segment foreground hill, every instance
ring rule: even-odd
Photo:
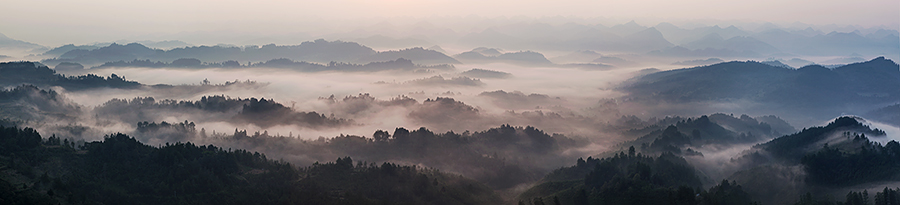
[[[145,145],[124,134],[109,135],[103,141],[80,144],[50,136],[45,142],[38,133],[29,128],[22,129],[0,127],[0,157],[3,171],[0,176],[0,203],[7,204],[294,204],[302,203],[315,204],[498,204],[501,200],[489,188],[471,180],[430,169],[386,163],[380,165],[355,162],[349,158],[340,158],[336,161],[298,169],[288,163],[267,159],[265,155],[241,150],[227,150],[210,145],[198,146],[191,143],[179,143],[156,147]]]
[[[729,163],[712,165],[701,163],[697,164],[669,152],[658,154],[641,153],[634,147],[604,158],[578,159],[574,165],[560,168],[549,173],[544,178],[518,197],[519,203],[544,204],[759,204],[854,204],[868,204],[856,202],[875,199],[876,204],[893,204],[900,201],[896,190],[891,188],[900,178],[900,143],[892,140],[883,144],[874,141],[886,141],[884,131],[867,127],[860,118],[841,117],[826,126],[807,128],[797,133],[783,136],[755,146],[740,157],[734,158]],[[700,166],[713,166],[717,169],[726,169],[731,166],[739,166],[741,170],[707,190],[700,189],[702,177]],[[692,124],[710,124],[705,116],[699,119],[679,123],[678,127],[688,127]],[[717,129],[699,128],[703,130],[722,129],[713,123]],[[674,133],[676,126],[670,126]],[[723,118],[719,116],[707,118]]]
[[[728,181],[723,181],[718,185],[707,190],[699,190],[700,180],[695,171],[683,158],[668,154],[664,154],[654,157],[636,153],[633,146],[627,154],[623,152],[612,157],[600,159],[579,159],[574,166],[560,168],[547,175],[542,181],[519,196],[519,201],[527,201],[544,204],[702,204],[755,204],[749,195],[742,190],[741,186]]]
[[[200,141],[243,149],[266,151],[271,155],[294,159],[297,164],[311,164],[316,161],[346,156],[365,161],[394,161],[436,168],[455,173],[477,180],[494,189],[503,190],[536,181],[544,174],[561,165],[559,160],[572,157],[566,151],[584,146],[585,142],[557,134],[551,135],[532,127],[514,127],[506,125],[484,131],[457,133],[452,132],[436,133],[424,128],[409,130],[397,127],[393,132],[378,130],[373,133],[371,138],[353,135],[345,135],[315,140],[309,140],[283,136],[274,136],[266,132],[248,133],[244,130],[236,130],[233,134],[219,133],[207,133],[203,130],[197,131],[193,123],[141,122],[134,135],[142,141],[157,141],[163,139],[186,141]]]
[[[900,179],[900,144],[886,136],[884,131],[866,126],[861,118],[841,117],[825,126],[806,128],[797,133],[783,136],[755,146],[741,156],[731,161],[744,169],[728,177],[743,185],[751,195],[765,203],[781,203],[799,200],[802,194],[810,192],[821,197],[837,193],[842,195],[857,185],[865,184],[867,187],[892,184]]]

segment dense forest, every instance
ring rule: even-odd
[[[0,127],[0,154],[3,170],[0,198],[4,204],[252,204],[294,204],[299,203],[330,204],[496,204],[501,200],[491,189],[477,182],[456,175],[443,173],[434,169],[385,163],[379,164],[354,161],[347,156],[333,161],[300,168],[286,162],[269,159],[263,154],[241,150],[228,150],[211,145],[198,146],[192,143],[178,143],[155,147],[145,145],[124,134],[107,135],[103,141],[89,142],[77,147],[74,142],[52,136],[43,141],[39,133],[30,128]]]
[[[244,148],[250,150],[265,150],[277,155],[289,158],[301,157],[300,163],[313,163],[308,159],[328,159],[336,157],[349,156],[359,160],[370,161],[395,161],[422,165],[456,173],[476,180],[496,189],[507,189],[536,180],[555,166],[563,166],[558,162],[570,156],[564,152],[569,149],[581,147],[584,141],[557,134],[551,135],[532,127],[515,127],[504,125],[484,131],[457,133],[453,132],[435,133],[425,128],[410,130],[398,128],[392,132],[377,130],[370,137],[350,135],[339,136],[314,140],[306,140],[285,136],[279,136],[265,132],[248,133],[244,130],[235,130],[234,134],[218,133],[208,133],[204,130],[197,130],[191,122],[168,123],[140,122],[135,134],[138,138],[145,139],[193,140]]]
[[[151,97],[138,97],[131,100],[119,99],[112,99],[94,109],[97,115],[103,116],[107,119],[118,119],[122,121],[133,122],[155,120],[166,113],[175,112],[196,114],[202,116],[210,116],[209,120],[222,120],[242,124],[252,124],[262,127],[269,127],[279,125],[297,125],[307,127],[336,127],[353,124],[352,120],[338,119],[314,112],[295,111],[271,99],[259,99],[253,98],[245,99],[222,96],[202,96],[200,100],[194,101],[157,100]],[[124,109],[130,112],[123,113]]]
[[[520,200],[533,204],[755,204],[748,194],[742,190],[741,186],[726,180],[708,190],[700,190],[701,183],[693,167],[680,157],[666,153],[656,157],[643,155],[636,152],[634,147],[630,147],[628,153],[621,152],[612,157],[599,159],[590,158],[584,159],[580,157],[575,165],[555,170],[543,178],[540,183],[519,196]],[[552,203],[547,203],[543,201],[552,201]]]
[[[621,144],[620,147],[637,146],[641,152],[650,153],[663,153],[667,152],[680,155],[703,155],[694,149],[708,146],[754,143],[771,139],[781,135],[780,133],[791,132],[795,129],[781,119],[760,117],[758,120],[746,115],[738,117],[718,113],[709,116],[705,115],[695,118],[686,118],[676,117],[660,120],[660,123],[655,124],[641,128],[628,130],[627,132],[640,137],[632,141]],[[774,129],[769,123],[777,125]]]
[[[0,84],[8,86],[13,86],[25,83],[34,85],[45,86],[59,86],[71,90],[76,90],[96,88],[109,88],[132,89],[139,88],[143,85],[134,81],[128,81],[123,77],[113,74],[107,77],[103,77],[92,74],[77,76],[66,76],[58,74],[53,70],[46,66],[31,62],[0,62]]]
[[[742,169],[729,177],[743,185],[751,195],[767,203],[782,201],[798,200],[805,192],[812,192],[818,200],[826,200],[824,197],[844,187],[864,184],[895,181],[898,177],[897,168],[897,141],[892,140],[883,145],[869,140],[873,138],[884,138],[885,131],[871,128],[863,123],[862,119],[851,117],[840,117],[825,126],[806,128],[797,133],[783,136],[755,146],[740,157],[732,159],[732,163]],[[770,197],[762,199],[765,195]]]
[[[127,80],[124,76],[120,76],[113,73],[106,77],[99,76],[94,74],[88,74],[73,76],[68,76],[60,74],[43,64],[32,62],[0,62],[0,85],[5,86],[19,86],[26,85],[35,86],[45,89],[57,86],[69,91],[84,91],[101,89],[106,88],[130,90],[144,90],[155,91],[159,93],[167,93],[171,96],[175,96],[188,95],[205,92],[225,91],[234,88],[239,88],[252,89],[266,86],[267,84],[248,80],[242,81],[225,82],[224,84],[213,84],[207,80],[200,81],[200,84],[184,85],[169,85],[165,84],[147,85],[134,81]]]

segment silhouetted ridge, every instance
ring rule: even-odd
[[[177,112],[185,114],[195,114],[199,116],[216,116],[201,118],[205,120],[220,121],[244,124],[251,124],[266,128],[281,125],[292,125],[313,128],[328,128],[346,126],[353,124],[352,120],[329,117],[313,111],[307,112],[294,110],[270,99],[244,98],[232,98],[224,96],[204,96],[196,101],[157,100],[151,97],[138,97],[131,100],[123,99],[112,99],[94,109],[98,115],[115,118],[125,122],[146,121],[156,121],[165,118],[165,113]],[[120,115],[124,109],[137,114],[141,117],[131,115]]]
[[[77,76],[66,76],[58,74],[50,68],[39,63],[27,62],[23,61],[21,62],[4,62],[0,63],[0,84],[10,86],[8,85],[31,84],[41,86],[59,86],[71,90],[78,90],[98,88],[111,88],[134,89],[142,87],[140,83],[134,81],[130,81],[113,73],[108,77],[103,77],[92,74]]]
[[[873,129],[866,125],[859,122],[857,118],[845,116],[836,119],[824,127],[819,127],[805,128],[801,131],[797,133],[776,138],[763,144],[756,146],[773,154],[774,156],[783,160],[793,161],[797,161],[811,149],[817,149],[820,147],[811,147],[825,142],[833,134],[840,132],[848,132],[868,134],[871,136],[881,136],[886,135],[884,131],[877,129]]]
[[[441,64],[460,64],[460,62],[438,51],[431,50],[420,47],[413,47],[415,48],[402,49],[398,51],[388,51],[378,52],[372,55],[362,57],[355,61],[360,63],[375,62],[388,61],[396,59],[407,59],[418,64],[430,65]]]
[[[628,93],[627,99],[633,102],[644,103],[648,105],[662,102],[671,103],[724,103],[747,102],[762,103],[766,109],[796,115],[801,115],[813,118],[829,118],[845,112],[864,112],[869,110],[854,111],[846,109],[854,107],[871,107],[900,102],[900,74],[900,66],[885,58],[878,58],[873,60],[830,69],[819,65],[810,65],[797,69],[778,67],[752,61],[742,62],[734,61],[705,66],[664,71],[637,77],[624,82],[619,89]]]
[[[639,154],[632,146],[627,153],[623,152],[617,153],[612,157],[599,159],[588,157],[587,159],[579,158],[574,166],[560,168],[547,175],[540,184],[534,186],[517,197],[519,201],[549,202],[558,204],[738,204],[755,204],[749,195],[743,191],[740,185],[724,180],[718,185],[707,190],[697,191],[700,186],[700,180],[695,171],[683,158],[670,154],[665,153],[655,157]]]

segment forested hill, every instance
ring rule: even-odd
[[[194,84],[169,85],[165,84],[147,85],[134,81],[127,80],[124,76],[120,76],[113,73],[109,77],[104,77],[93,74],[89,74],[77,76],[68,76],[60,74],[41,63],[24,61],[16,62],[0,62],[0,87],[12,87],[26,85],[33,85],[48,90],[52,87],[57,86],[63,88],[67,91],[80,91],[104,88],[123,89],[136,89],[155,90],[168,95],[187,95],[201,93],[207,91],[222,91],[231,88],[260,88],[268,85],[268,83],[261,83],[249,80],[243,81],[226,82],[223,84],[212,84],[207,81],[198,85]]]
[[[281,125],[294,125],[313,128],[338,127],[354,124],[353,120],[328,117],[323,114],[315,112],[296,111],[272,99],[240,98],[232,98],[224,96],[204,96],[198,101],[188,101],[184,100],[178,101],[168,99],[157,100],[151,97],[138,97],[131,100],[119,99],[112,99],[94,109],[97,115],[110,119],[115,119],[125,122],[153,121],[166,116],[170,113],[182,113],[200,116],[208,116],[205,122],[214,121],[221,121],[239,124],[251,124],[266,128]]]
[[[519,196],[520,204],[527,202],[531,204],[574,204],[578,205],[587,204],[743,204],[747,205],[755,203],[747,193],[742,190],[741,186],[729,181],[724,181],[708,190],[700,190],[701,183],[695,169],[686,162],[683,158],[667,153],[655,157],[638,153],[631,147],[628,153],[623,152],[617,154],[613,157],[598,159],[590,158],[586,160],[580,158],[574,166],[560,168],[547,175],[542,181]]]
[[[807,153],[825,147],[829,144],[833,146],[844,143],[851,142],[854,135],[867,138],[864,136],[885,138],[885,132],[879,129],[870,127],[860,122],[861,119],[852,117],[838,117],[837,119],[825,126],[819,127],[806,128],[797,133],[776,138],[768,142],[755,146],[758,148],[768,152],[775,158],[790,161],[796,162]]]
[[[92,74],[77,76],[66,76],[58,74],[53,70],[46,66],[39,63],[29,62],[2,62],[0,65],[0,86],[14,86],[24,84],[31,84],[39,86],[59,86],[69,90],[80,90],[96,88],[111,88],[134,89],[144,86],[137,82],[128,80],[113,73],[108,77],[103,77]]]
[[[789,105],[809,105],[820,106],[867,102],[891,102],[900,98],[900,73],[900,66],[888,59],[881,57],[869,61],[847,65],[831,69],[816,65],[807,66],[797,69],[778,67],[754,61],[741,62],[735,61],[706,66],[659,72],[629,80],[621,89],[629,93],[632,98],[643,100],[654,100],[672,102],[742,99],[782,103]]]
[[[158,147],[145,145],[124,134],[109,135],[102,141],[79,144],[52,136],[45,140],[33,129],[0,127],[0,204],[498,204],[502,201],[491,189],[477,182],[455,175],[445,174],[433,169],[384,163],[379,165],[356,162],[349,158],[341,158],[335,161],[299,169],[288,163],[269,159],[263,154],[237,150],[226,150],[212,145],[200,146],[189,143],[168,144]]]
[[[397,161],[435,168],[465,176],[482,182],[494,189],[501,190],[512,189],[539,180],[542,175],[559,166],[565,165],[560,161],[571,157],[567,150],[584,147],[587,142],[581,139],[573,138],[558,134],[549,134],[532,127],[515,127],[507,125],[476,132],[455,133],[451,131],[444,133],[435,133],[423,127],[418,129],[410,130],[403,128],[397,128],[392,132],[378,130],[373,133],[371,138],[353,135],[345,135],[315,140],[270,135],[266,132],[249,133],[245,130],[235,130],[234,134],[217,133],[206,133],[193,127],[192,122],[177,123],[159,122],[140,122],[134,136],[141,140],[166,139],[170,141],[204,141],[225,146],[257,150],[267,150],[272,155],[283,156],[287,158],[302,159],[296,163],[312,163],[316,160],[331,159],[338,157],[347,156],[367,161]]]
[[[889,140],[884,131],[867,126],[861,118],[851,117],[840,117],[825,126],[806,128],[797,133],[783,136],[753,147],[738,158],[732,158],[731,163],[742,166],[742,170],[727,178],[742,184],[750,195],[766,204],[775,204],[800,200],[813,200],[814,198],[797,198],[810,191],[818,199],[823,199],[827,195],[855,190],[860,191],[859,186],[890,186],[900,179],[900,145],[897,141]]]
[[[619,89],[627,94],[623,99],[628,102],[653,107],[660,113],[677,113],[685,110],[669,109],[657,105],[661,103],[685,105],[703,112],[715,112],[715,105],[740,107],[741,112],[779,113],[779,116],[800,125],[808,126],[839,115],[850,113],[862,114],[876,108],[900,102],[900,71],[900,66],[891,60],[880,57],[869,61],[851,64],[829,69],[819,65],[810,65],[796,69],[769,65],[761,62],[749,61],[743,62],[735,61],[706,66],[664,71],[633,78],[623,83]]]

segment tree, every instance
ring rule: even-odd
[[[536,197],[538,198],[534,198],[533,201],[533,205],[545,205],[543,201],[540,197]]]
[[[377,130],[373,135],[374,140],[377,142],[385,142],[389,140],[390,134],[388,134],[388,132],[381,130]]]
[[[877,192],[874,198],[875,205],[900,205],[900,192],[900,188],[894,189],[889,188],[885,187],[882,192]]]

